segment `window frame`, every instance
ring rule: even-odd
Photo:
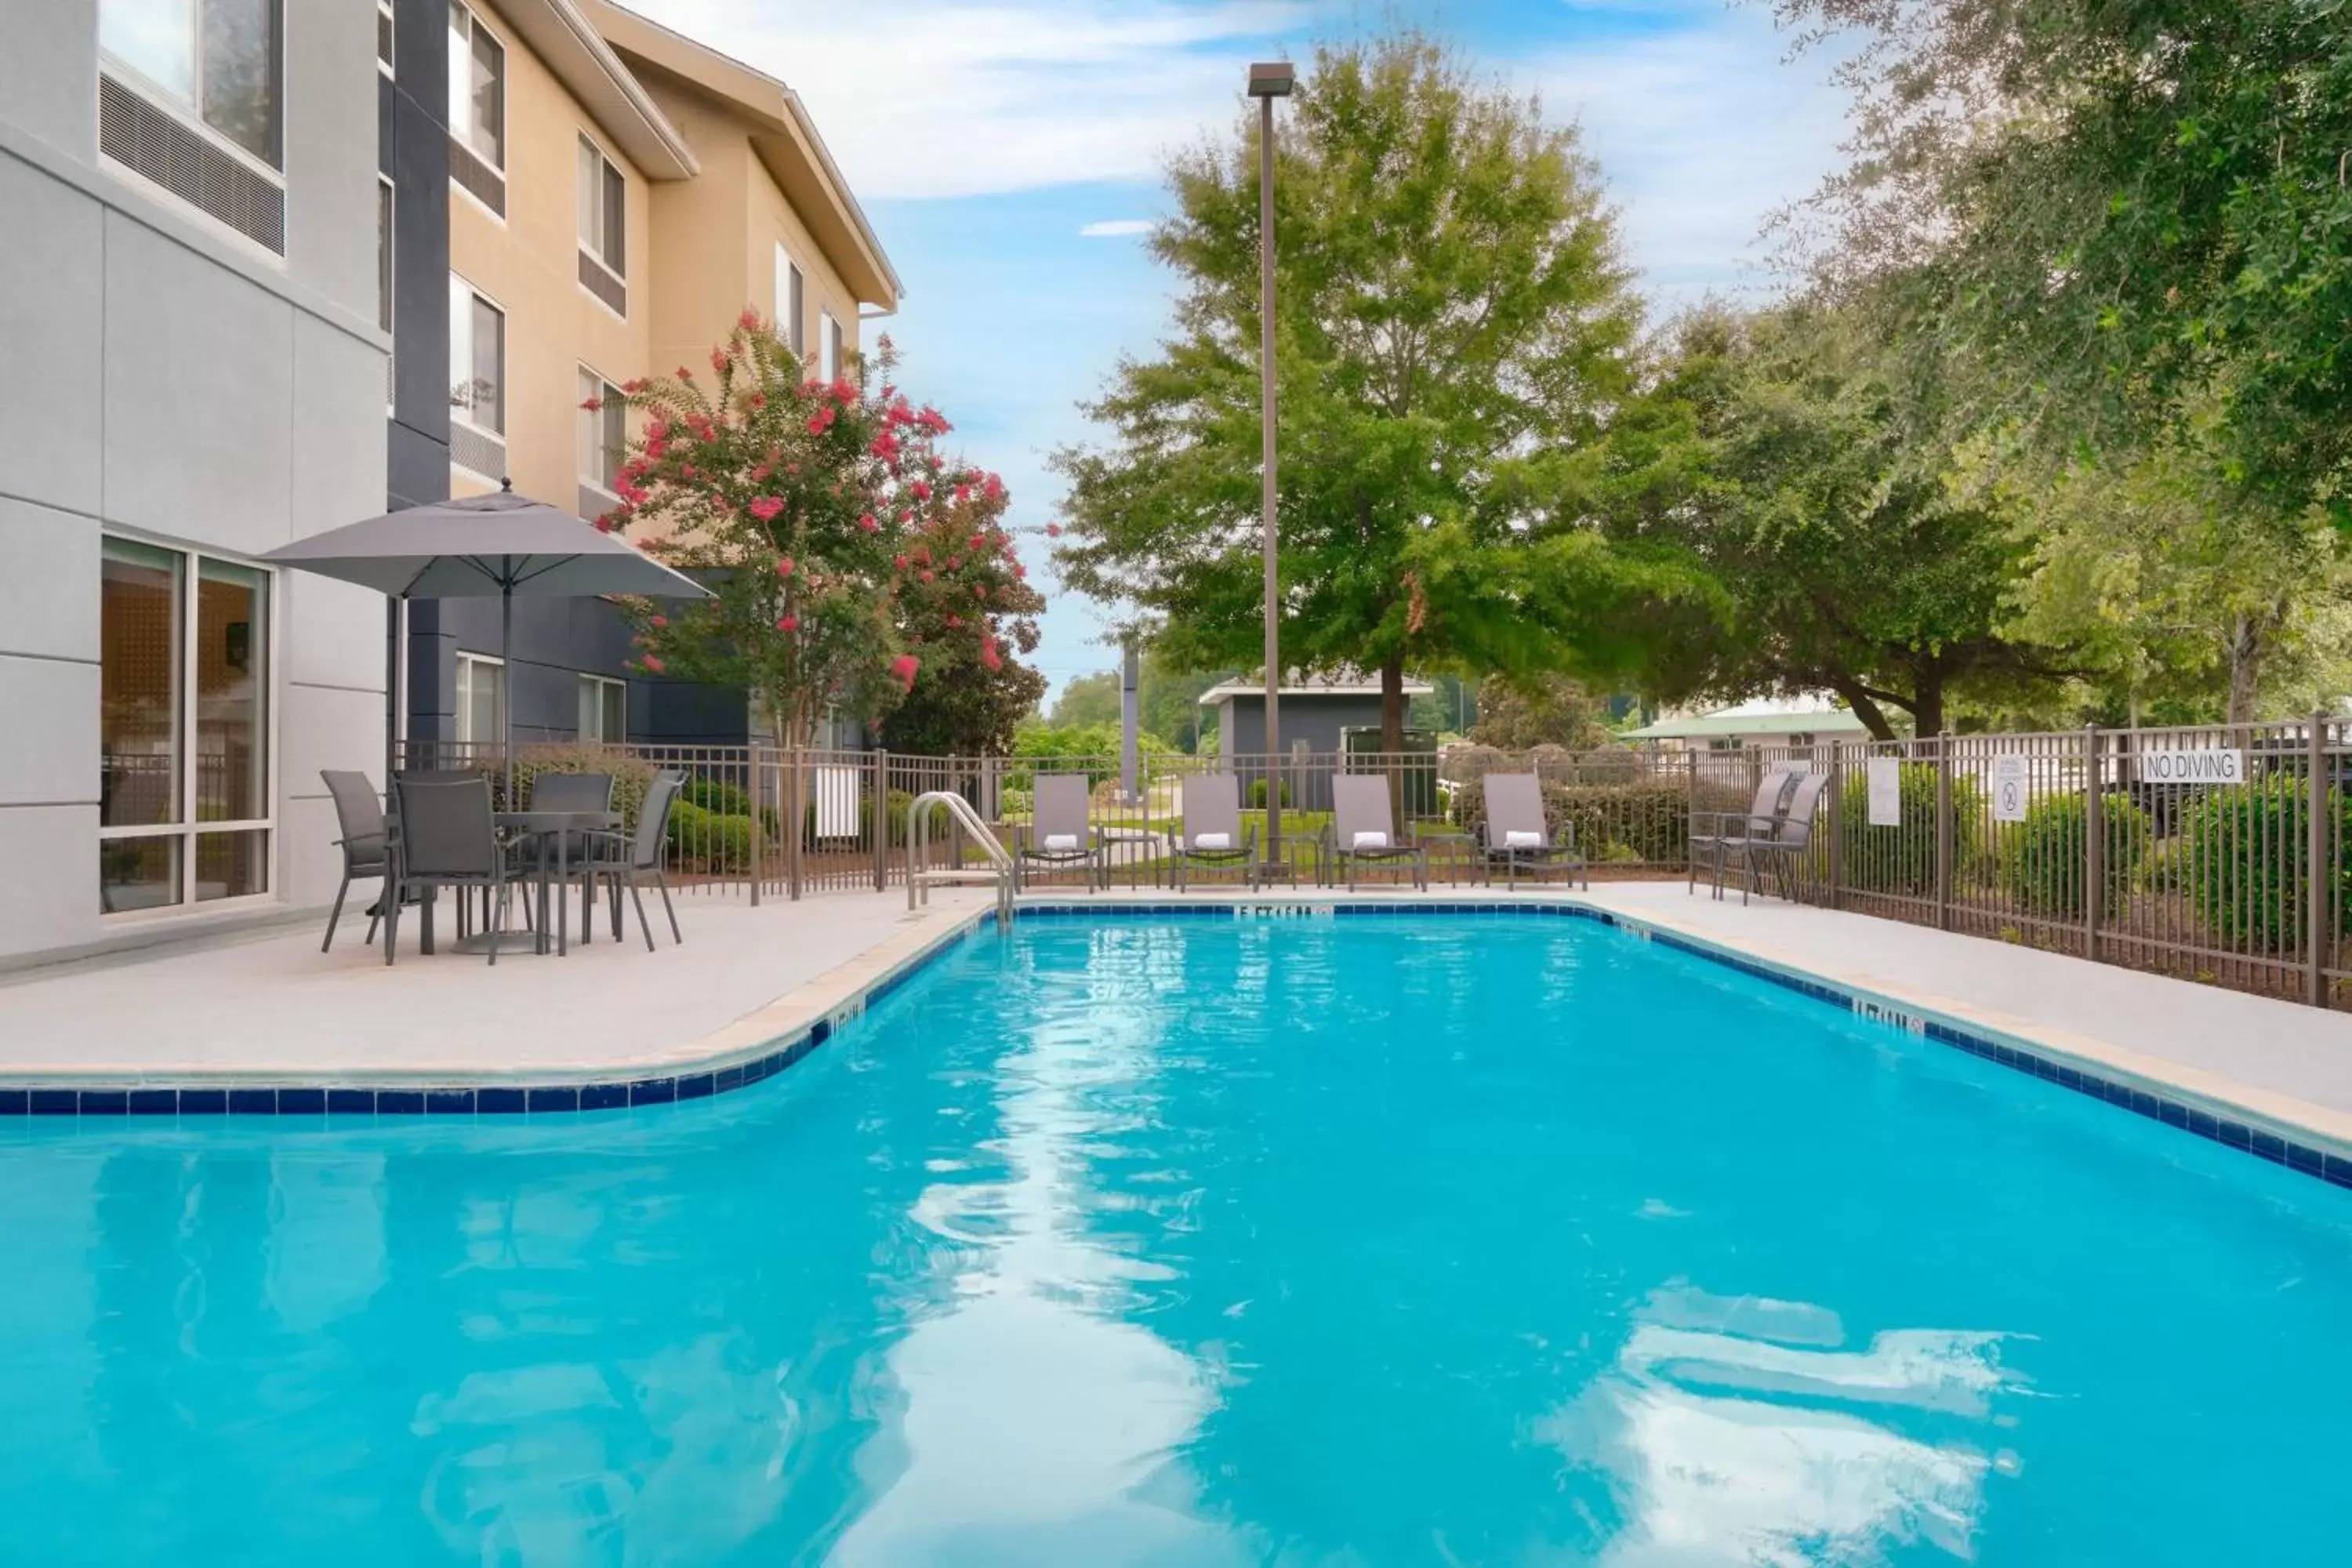
[[[506,721],[511,698],[506,658],[461,648],[456,652],[453,671],[453,739],[459,746],[483,746],[501,744],[509,726]],[[501,732],[487,737],[473,734],[471,693],[467,669],[495,669],[496,693],[492,727]]]
[[[175,821],[97,827],[98,845],[162,838],[179,839],[176,898],[158,905],[118,910],[103,910],[103,881],[100,883],[100,921],[108,925],[170,918],[217,909],[254,907],[280,900],[282,837],[277,810],[281,784],[283,707],[278,689],[284,622],[279,573],[274,568],[223,552],[204,549],[110,526],[100,531],[101,553],[108,540],[177,557],[175,678],[178,686],[173,745],[177,768]],[[202,652],[201,591],[206,562],[231,566],[258,578],[264,620],[261,743],[266,749],[261,803],[268,810],[261,817],[205,820],[198,816],[200,781],[193,757],[200,735],[201,683],[196,675]],[[196,842],[205,837],[255,832],[265,834],[264,886],[256,892],[210,900],[195,898]]]
[[[576,740],[611,746],[625,745],[628,710],[627,693],[628,684],[625,679],[585,671],[577,672],[576,693],[582,711],[585,712],[592,691],[594,699],[598,734],[591,735],[575,722]],[[619,707],[619,735],[603,734],[607,695],[616,698]]]
[[[784,243],[778,241],[775,246],[775,257],[778,271],[774,313],[783,342],[797,360],[804,358],[806,352],[806,290],[805,273]]]
[[[620,387],[584,362],[578,364],[574,388],[583,394],[578,401],[583,404],[593,395],[604,405],[595,413],[575,406],[575,479],[581,486],[592,487],[617,501],[617,468],[626,460],[627,430],[625,414],[625,395]],[[604,421],[608,412],[617,408],[621,411],[621,438],[618,454],[610,454],[600,437],[596,450],[610,456],[612,473],[587,471],[585,461],[587,431],[584,421]],[[592,381],[596,387],[592,393],[587,385]],[[598,431],[599,437],[610,432]]]
[[[594,226],[600,237],[593,246],[585,235],[578,237],[580,251],[622,285],[627,284],[626,252],[628,236],[626,173],[589,132],[579,131],[577,153],[592,155],[597,162],[598,174],[593,194],[596,205]],[[618,185],[620,257],[609,257],[604,248],[614,219],[607,205],[614,185]],[[589,213],[576,213],[578,228],[591,227]],[[580,197],[592,193],[575,192],[575,206]]]
[[[396,80],[397,47],[397,18],[394,0],[377,0],[377,10],[381,23],[392,24],[390,31],[380,33],[380,37],[391,39],[394,52],[393,58],[386,58],[382,50],[378,50],[377,62],[380,74],[387,79]]]
[[[452,397],[448,416],[504,447],[509,439],[503,426],[509,398],[507,379],[507,326],[509,317],[502,303],[453,268],[450,273],[452,299],[452,390],[455,386],[456,291],[461,287],[497,315],[499,322],[498,394],[499,424],[494,427],[474,417],[472,402],[460,405]],[[469,311],[467,366],[469,383],[474,380]],[[501,476],[481,476],[495,484]]]
[[[103,0],[99,0],[98,76],[110,76],[159,110],[164,112],[285,190],[284,163],[288,142],[287,90],[286,0],[268,0],[276,7],[273,96],[278,163],[273,163],[211,124],[204,116],[203,8],[207,0],[184,0],[190,20],[194,68],[194,101],[189,101],[104,46]]]
[[[484,22],[478,11],[463,0],[447,0],[452,16],[462,11],[467,20],[467,68],[465,124],[461,127],[454,122],[448,127],[448,133],[502,180],[508,177],[507,154],[510,73],[507,66],[510,50],[502,34]],[[475,138],[470,64],[475,36],[486,36],[498,51],[499,120],[497,157],[493,158],[485,153]],[[450,88],[452,102],[444,108],[453,108],[457,84],[453,58]]]
[[[828,309],[821,308],[819,313],[819,331],[820,378],[830,384],[844,374],[844,340],[839,321]]]
[[[396,229],[396,184],[389,175],[378,174],[378,212],[379,243],[378,273],[379,300],[378,327],[393,342],[387,350],[386,378],[386,416],[394,415],[396,397],[396,326],[395,309],[397,265]]]

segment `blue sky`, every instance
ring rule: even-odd
[[[1308,55],[1315,44],[1409,20],[1453,38],[1500,80],[1540,94],[1549,115],[1579,122],[1618,210],[1627,255],[1657,313],[1706,294],[1764,290],[1758,226],[1774,206],[1802,195],[1836,164],[1843,110],[1819,57],[1791,61],[1766,8],[1696,0],[899,0],[851,5],[837,0],[630,0],[638,9],[790,82],[803,96],[906,283],[905,308],[883,326],[906,357],[900,380],[953,417],[967,454],[1006,477],[1016,526],[1038,531],[1056,514],[1060,486],[1045,464],[1052,448],[1089,434],[1075,405],[1098,386],[1122,352],[1149,353],[1164,329],[1170,285],[1131,230],[1164,211],[1158,171],[1166,151],[1231,122],[1249,59]],[[1055,587],[1038,538],[1024,552],[1052,604],[1037,660],[1054,684],[1112,664],[1096,607]]]

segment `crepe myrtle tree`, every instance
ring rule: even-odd
[[[642,419],[614,484],[620,501],[597,525],[636,532],[642,549],[710,587],[713,597],[671,607],[636,600],[625,605],[636,626],[637,670],[748,689],[766,703],[782,744],[806,746],[829,707],[878,719],[914,688],[924,661],[899,625],[900,565],[931,506],[994,481],[944,457],[936,443],[951,426],[933,407],[915,407],[892,386],[847,378],[820,382],[756,312],[747,310],[724,342],[712,350],[707,377],[688,366],[623,389]],[[887,376],[893,363],[887,339],[877,368]],[[976,651],[988,627],[975,624],[970,637]]]
[[[966,470],[911,507],[894,566],[898,573],[898,624],[907,653],[919,659],[923,678],[883,721],[882,739],[893,751],[956,755],[1000,755],[1009,752],[1014,730],[1043,697],[1046,681],[1017,656],[1034,652],[1040,639],[1036,619],[1046,602],[1031,584],[1003,518],[1010,498],[998,476]]]

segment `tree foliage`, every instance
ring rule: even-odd
[[[633,605],[641,670],[748,689],[764,702],[786,744],[805,745],[829,707],[877,720],[912,691],[927,663],[940,679],[968,660],[1001,659],[998,616],[1035,613],[1002,521],[1002,481],[945,458],[937,442],[951,426],[935,409],[912,407],[892,386],[816,381],[769,325],[748,310],[724,342],[712,350],[708,380],[688,368],[624,389],[643,419],[614,485],[622,504],[599,525],[636,530],[641,548],[703,582],[715,595],[667,612],[645,602]],[[936,608],[947,598],[971,608],[950,627]]]
[[[1482,684],[1479,693],[1479,712],[1468,738],[1475,743],[1516,752],[1544,745],[1559,745],[1573,750],[1586,750],[1607,743],[1610,734],[1601,721],[1601,706],[1582,684],[1567,676],[1549,675],[1525,681],[1494,680]]]
[[[1673,553],[1636,538],[1612,543],[1559,498],[1628,392],[1638,314],[1596,177],[1571,129],[1546,122],[1538,103],[1483,84],[1436,44],[1411,35],[1318,51],[1286,115],[1276,172],[1280,589],[1284,661],[1297,669],[1379,673],[1387,744],[1402,731],[1405,668],[1436,666],[1521,672],[1622,662],[1661,619],[1707,617],[1715,605]],[[1254,116],[1171,165],[1176,215],[1153,237],[1153,251],[1181,279],[1174,336],[1153,359],[1125,361],[1089,413],[1110,435],[1108,446],[1064,450],[1070,532],[1055,557],[1067,584],[1138,609],[1171,663],[1193,669],[1255,667],[1261,660],[1258,157]]]

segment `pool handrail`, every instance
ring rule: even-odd
[[[907,878],[910,910],[926,905],[930,886],[992,882],[997,889],[997,913],[1000,923],[1010,925],[1015,862],[962,794],[950,790],[934,790],[917,796],[908,808],[908,853]],[[980,845],[992,865],[987,871],[965,870],[961,865],[934,871],[929,868],[929,828],[933,805],[945,807],[956,823]]]

